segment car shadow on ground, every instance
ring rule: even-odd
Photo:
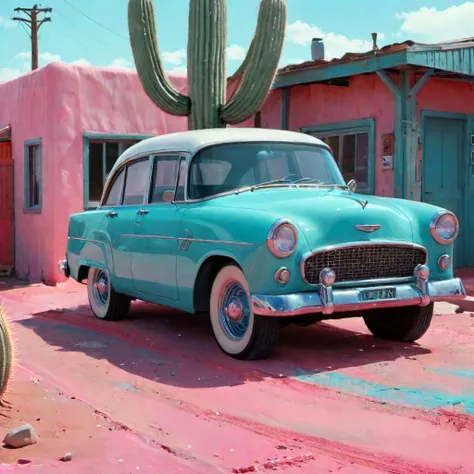
[[[302,374],[309,375],[391,361],[401,358],[410,358],[431,352],[419,345],[378,340],[370,336],[324,323],[306,327],[288,326],[282,330],[278,346],[270,359],[257,361],[239,361],[225,355],[216,345],[208,317],[191,315],[141,302],[134,302],[128,319],[118,322],[100,321],[94,318],[88,306],[59,309],[36,314],[31,318],[18,321],[20,325],[30,329],[49,345],[55,347],[57,351],[82,353],[97,360],[103,360],[134,375],[178,387],[196,388],[239,385],[247,381],[268,378],[291,378]]]

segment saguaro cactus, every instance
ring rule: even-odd
[[[154,0],[129,0],[128,15],[130,40],[136,67],[145,92],[159,108],[170,114],[181,116],[188,116],[189,129],[217,128],[242,122],[254,115],[262,106],[270,90],[276,73],[285,35],[286,19],[286,0],[261,0],[256,31],[245,60],[234,76],[227,81],[226,76],[226,48],[227,32],[226,19],[227,13],[226,0],[190,0],[188,44],[187,49],[188,96],[183,95],[174,89],[165,73],[159,53],[154,10]],[[226,103],[226,90],[229,82],[236,86],[235,92]]]
[[[12,369],[13,357],[13,347],[6,319],[5,318],[5,313],[3,305],[0,305],[0,406],[5,406],[7,402],[4,397]]]

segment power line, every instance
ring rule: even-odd
[[[45,23],[51,21],[51,18],[45,16],[40,19],[39,15],[53,12],[51,8],[38,8],[37,4],[30,8],[17,7],[14,11],[26,15],[26,17],[20,17],[20,16],[12,18],[12,20],[20,22],[21,26],[27,25],[30,29],[29,33],[24,27],[31,39],[31,52],[32,70],[38,69],[38,33],[41,26]]]
[[[85,13],[73,4],[68,0],[62,0],[66,3],[71,7],[73,8],[79,13],[92,22],[101,27],[120,38],[124,39],[128,41],[129,38],[122,35],[113,30],[99,22]]]

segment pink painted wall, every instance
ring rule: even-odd
[[[358,76],[351,79],[350,87],[344,87],[316,84],[291,88],[290,95],[289,129],[298,131],[302,127],[306,127],[371,118],[375,119],[376,148],[375,159],[375,194],[383,196],[393,196],[393,170],[382,170],[381,166],[382,158],[382,136],[387,133],[393,133],[394,127],[394,105],[393,94],[383,82],[376,76]],[[269,128],[281,128],[281,94],[280,90],[275,90],[269,98],[262,111],[262,127]]]
[[[16,270],[21,277],[53,283],[63,278],[56,268],[57,261],[65,255],[69,214],[83,211],[83,132],[95,132],[125,135],[147,134],[156,135],[187,129],[186,118],[167,115],[160,111],[144,93],[136,73],[130,71],[95,68],[54,63],[12,81],[0,84],[0,124],[11,123],[14,166]],[[25,214],[23,210],[24,202],[24,141],[42,137],[42,214]],[[172,77],[172,81],[177,88],[184,92],[186,87],[186,77]]]
[[[470,114],[474,114],[474,84],[466,82],[460,81],[437,79],[430,79],[419,92],[417,96],[417,111],[421,116],[421,110],[438,111],[450,113]]]

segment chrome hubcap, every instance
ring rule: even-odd
[[[96,273],[95,280],[93,284],[93,289],[94,297],[97,303],[103,306],[107,304],[109,292],[109,281],[107,273],[101,270]]]
[[[219,316],[221,326],[227,337],[233,340],[239,340],[244,337],[249,327],[250,319],[250,310],[249,301],[246,293],[243,287],[237,282],[234,281],[227,284],[223,291],[220,301],[220,307]]]

